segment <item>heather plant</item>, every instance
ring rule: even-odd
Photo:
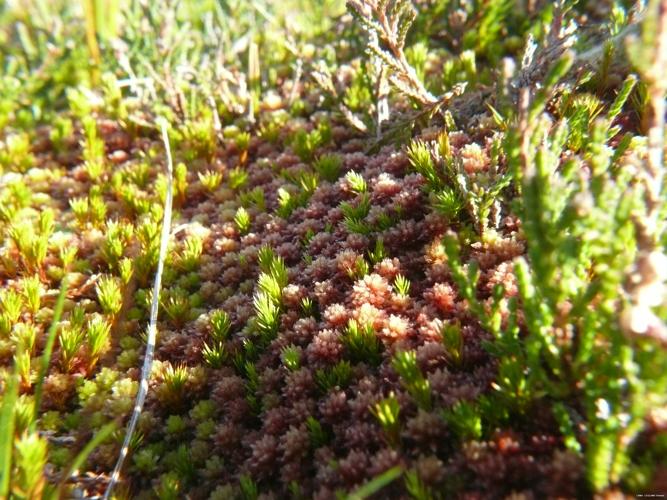
[[[665,471],[665,230],[664,178],[665,14],[661,2],[580,2],[352,0],[253,2],[176,1],[60,2],[8,3],[0,12],[0,265],[0,497],[381,498],[515,497],[578,498],[649,494],[659,490]]]

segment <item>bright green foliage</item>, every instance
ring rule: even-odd
[[[361,325],[355,319],[350,319],[345,330],[343,337],[343,341],[350,357],[353,362],[364,362],[376,365],[381,361],[381,344],[372,326],[367,324]]]
[[[17,323],[14,327],[11,336],[11,340],[16,346],[18,352],[26,352],[29,356],[33,353],[37,337],[37,330],[36,325],[29,323]]]
[[[239,231],[239,233],[243,235],[248,233],[250,229],[251,221],[250,215],[246,209],[242,207],[239,207],[234,218],[234,221]]]
[[[21,260],[25,269],[30,272],[36,272],[40,271],[47,254],[49,247],[49,239],[54,230],[55,226],[54,219],[55,215],[52,210],[46,209],[41,212],[35,225],[30,221],[22,221],[13,223],[10,227],[8,231],[9,236],[19,252]]]
[[[215,310],[210,315],[209,321],[211,326],[211,337],[218,342],[223,342],[228,338],[231,326],[231,320],[228,314],[223,310]]]
[[[313,167],[320,177],[325,180],[332,183],[339,179],[342,162],[341,156],[334,154],[324,154],[317,158],[313,163]]]
[[[283,364],[287,369],[291,371],[297,371],[300,367],[300,350],[293,345],[283,347],[281,354],[281,360]]]
[[[201,237],[195,234],[191,234],[183,242],[182,248],[178,255],[176,263],[178,267],[187,272],[195,272],[198,268],[203,249],[203,241]]]
[[[103,257],[110,269],[115,270],[119,264],[125,253],[126,248],[130,244],[134,231],[132,225],[127,223],[114,221],[107,221],[105,229],[106,237],[102,244],[101,252]]]
[[[369,224],[364,221],[370,210],[370,196],[363,192],[358,198],[356,205],[346,202],[342,202],[340,206],[344,216],[344,223],[349,231],[353,233],[368,234],[371,232],[372,228]]]
[[[239,200],[243,207],[249,207],[253,205],[260,211],[265,211],[265,197],[264,190],[259,185],[251,190],[243,192],[239,194]]]
[[[474,439],[479,439],[482,434],[482,422],[480,413],[474,403],[463,401],[459,401],[450,409],[443,412],[443,417],[448,424],[459,438],[463,440]]]
[[[241,132],[236,136],[235,141],[236,147],[241,151],[247,151],[250,141],[250,134],[247,132]]]
[[[399,418],[400,410],[400,404],[393,393],[386,398],[380,401],[373,406],[371,411],[381,425],[385,438],[390,446],[397,447],[400,441],[400,422]]]
[[[155,489],[155,493],[160,500],[176,500],[180,497],[183,485],[182,486],[182,481],[177,472],[173,471],[161,475],[159,485]]]
[[[189,376],[189,372],[188,367],[181,365],[173,366],[170,362],[166,364],[162,371],[162,384],[158,390],[158,397],[162,399],[167,406],[173,407],[179,404],[185,395],[185,391]]]
[[[289,218],[293,211],[298,208],[306,205],[309,199],[317,187],[319,182],[317,174],[306,171],[300,171],[297,175],[293,175],[286,172],[281,173],[282,177],[291,182],[290,183],[278,189],[277,194],[278,203],[277,214],[283,218]]]
[[[14,489],[15,493],[23,496],[26,498],[35,498],[40,496],[43,492],[45,484],[45,479],[43,475],[43,469],[46,464],[47,456],[47,440],[36,433],[29,433],[22,436],[16,443],[16,458],[18,473],[16,484]]]
[[[460,324],[456,323],[447,323],[449,324],[444,324],[441,330],[442,340],[447,350],[449,359],[452,365],[458,366],[462,363],[463,345],[463,338]]]
[[[186,145],[185,152],[187,150],[186,159],[190,161],[199,158],[211,159],[214,155],[217,143],[212,114],[208,109],[204,108],[197,119],[188,120],[182,130],[183,137],[182,138]]]
[[[81,145],[83,151],[84,169],[92,181],[96,181],[103,175],[105,168],[104,141],[99,137],[96,120],[91,116],[84,116],[82,119],[82,125],[84,133],[84,138]]]
[[[365,193],[367,190],[367,185],[365,180],[358,172],[350,171],[346,174],[345,178],[350,188],[354,193],[359,194]]]
[[[79,327],[74,327],[70,326],[62,329],[59,334],[58,340],[60,347],[60,357],[61,366],[64,372],[67,373],[71,371],[76,357],[80,348],[83,344],[85,337],[85,332]]]
[[[243,500],[256,500],[258,497],[258,488],[256,483],[252,479],[249,475],[242,475],[239,479],[239,484]]]
[[[216,410],[216,406],[215,402],[209,399],[201,399],[190,411],[190,416],[197,422],[208,422],[215,414]]]
[[[96,293],[103,312],[108,315],[113,316],[119,313],[122,307],[123,299],[120,280],[112,276],[102,276],[98,281],[96,285]]]
[[[260,266],[263,270],[260,274],[258,280],[258,288],[273,300],[277,304],[282,303],[282,290],[288,285],[288,270],[282,257],[275,256],[271,251],[270,261],[267,261],[266,255],[260,256]]]
[[[318,420],[311,416],[306,419],[306,427],[307,427],[313,449],[319,448],[325,445],[331,439],[327,433],[323,428]]]
[[[161,303],[167,316],[174,325],[180,327],[192,319],[194,313],[193,309],[197,304],[200,298],[196,295],[192,295],[182,288],[177,287],[163,292],[166,298],[161,300]]]
[[[304,317],[314,316],[316,313],[316,305],[314,301],[309,297],[305,297],[301,299],[300,307]]]
[[[4,140],[0,149],[0,171],[7,170],[19,172],[24,172],[34,165],[35,159],[30,150],[30,136],[26,133],[12,134]]]
[[[298,201],[298,197],[291,193],[285,188],[280,188],[277,192],[278,201],[278,205],[277,213],[280,217],[284,218],[288,218],[291,214],[299,205]]]
[[[222,174],[218,172],[210,170],[208,170],[202,173],[199,171],[198,176],[200,182],[208,192],[214,192],[220,185],[222,181]]]
[[[369,250],[368,255],[371,263],[375,264],[380,262],[387,257],[387,254],[382,237],[378,237],[376,241],[374,250]]]
[[[257,259],[260,268],[262,272],[266,273],[270,273],[273,263],[276,258],[275,254],[272,248],[267,245],[263,245],[258,251]]]
[[[133,458],[134,467],[140,472],[144,474],[149,474],[154,472],[157,468],[159,457],[154,451],[148,448],[145,448],[137,451]]]
[[[0,290],[0,334],[5,336],[9,334],[13,325],[16,324],[20,317],[23,307],[23,299],[19,293],[13,290],[2,289],[4,290]]]
[[[256,317],[256,324],[260,334],[264,338],[269,339],[273,337],[277,331],[279,324],[280,309],[272,297],[268,293],[261,291],[255,294],[253,301]]]
[[[380,492],[384,488],[400,477],[403,473],[403,469],[401,465],[397,465],[390,468],[368,481],[345,497],[352,500],[358,500],[368,498]]]
[[[458,218],[472,222],[479,234],[484,234],[491,225],[495,226],[496,222],[490,219],[495,207],[496,212],[501,193],[512,181],[511,174],[503,172],[497,164],[498,160],[497,155],[489,159],[484,159],[480,150],[480,161],[491,162],[488,174],[481,176],[467,173],[460,158],[452,155],[448,134],[444,132],[439,135],[437,142],[427,144],[417,139],[409,145],[407,152],[412,167],[425,178],[433,207],[448,220],[452,221]],[[500,146],[497,142],[494,150],[499,151]],[[464,209],[466,217],[462,217]]]
[[[178,163],[175,167],[173,175],[174,198],[175,204],[180,207],[184,205],[187,195],[187,190],[188,186],[187,179],[187,166],[183,163]]]
[[[202,348],[202,356],[207,365],[213,368],[221,368],[227,358],[226,352],[223,344],[213,342],[212,346],[205,342]]]
[[[423,375],[418,365],[415,351],[403,351],[395,354],[392,362],[392,366],[399,376],[401,383],[422,409],[429,410],[432,404],[430,387],[428,382]]]
[[[40,310],[42,287],[39,276],[35,275],[22,280],[22,291],[27,308],[32,314],[36,314]]]
[[[404,480],[406,489],[413,499],[418,500],[430,500],[434,498],[434,495],[432,491],[422,480],[416,470],[405,471],[405,478]]]
[[[331,139],[331,132],[329,124],[323,120],[312,130],[309,133],[302,129],[298,130],[293,136],[291,146],[295,153],[303,162],[310,162],[314,159],[317,149],[328,143]]]
[[[408,297],[409,295],[411,284],[409,280],[405,276],[398,274],[394,281],[394,288],[397,294],[402,297]]]
[[[88,351],[88,364],[91,369],[94,366],[102,355],[110,348],[110,338],[111,324],[105,320],[102,316],[95,315],[87,322],[87,336],[86,336]]]
[[[327,394],[331,390],[335,388],[343,388],[347,387],[352,375],[352,367],[349,361],[345,360],[342,360],[332,367],[318,369],[315,374],[315,380],[320,390],[323,394]]]
[[[0,436],[0,494],[4,497],[8,496],[11,478],[15,424],[15,414],[14,410],[19,392],[19,383],[17,375],[11,372],[5,380],[5,388],[2,403],[0,407]]]
[[[348,275],[352,280],[356,280],[361,279],[369,273],[370,268],[368,262],[362,257],[360,256],[355,259],[354,267],[347,267],[346,271]]]
[[[228,177],[228,184],[231,189],[238,190],[245,186],[248,180],[248,175],[247,171],[239,167],[236,167],[229,172]]]

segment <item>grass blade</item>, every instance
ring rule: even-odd
[[[12,453],[13,449],[15,420],[14,409],[18,396],[18,378],[15,373],[11,373],[7,380],[3,397],[2,405],[0,409],[0,498],[8,498],[10,484]]]
[[[382,473],[360,487],[346,497],[346,500],[363,500],[378,492],[383,488],[395,480],[403,474],[403,470],[401,466],[395,466]]]
[[[76,456],[63,475],[58,487],[58,493],[56,498],[64,498],[63,494],[63,490],[65,486],[65,482],[70,478],[73,473],[80,468],[93,450],[100,444],[115,430],[117,426],[116,422],[110,422],[100,429],[86,445]]]
[[[119,457],[104,495],[104,499],[108,500],[118,479],[125,460],[128,454],[132,437],[144,404],[151,372],[156,339],[158,310],[162,276],[171,229],[171,222],[173,191],[173,163],[167,129],[167,121],[163,118],[160,123],[167,161],[167,193],[164,206],[158,262],[154,280],[149,322],[147,343],[140,383],[139,390],[136,396],[133,412],[128,424],[124,440]]]
[[[47,337],[46,344],[41,359],[41,365],[34,392],[34,416],[30,426],[30,432],[35,432],[36,428],[37,415],[39,411],[40,407],[43,388],[43,382],[47,375],[49,365],[51,358],[56,336],[57,327],[62,315],[67,289],[67,279],[63,278],[61,285],[59,294],[55,305],[53,319]]]

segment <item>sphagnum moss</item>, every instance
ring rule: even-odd
[[[666,9],[652,0],[644,13],[620,0],[601,7],[569,1],[541,5],[509,0],[409,2],[405,0],[348,1],[354,22],[338,2],[292,2],[212,6],[201,2],[129,4],[103,20],[89,15],[85,25],[74,8],[59,4],[0,12],[1,59],[7,69],[0,88],[0,210],[0,379],[2,383],[0,496],[102,493],[119,452],[123,435],[109,430],[132,413],[151,299],[161,303],[153,375],[127,449],[132,456],[118,477],[127,496],[171,498],[350,497],[419,498],[534,496],[575,498],[617,493],[655,493],[664,474],[667,353],[664,349],[664,203],[662,199],[664,75],[660,71]],[[148,290],[157,266],[168,182],[161,169],[163,146],[154,125],[156,116],[167,117],[174,162],[175,228],[164,267],[164,293],[154,298]],[[61,278],[70,283],[61,319],[55,299]]]

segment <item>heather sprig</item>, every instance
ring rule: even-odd
[[[423,105],[429,105],[437,102],[437,98],[430,93],[419,79],[415,70],[408,62],[404,49],[407,34],[417,15],[416,11],[410,0],[377,1],[363,0],[348,0],[347,4],[350,11],[360,23],[368,35],[368,50],[382,61],[382,64],[388,68],[389,80],[399,91]]]
[[[497,226],[497,217],[491,217],[500,211],[500,194],[511,184],[513,174],[502,171],[497,165],[498,155],[490,159],[489,171],[488,175],[473,175],[465,171],[461,158],[452,154],[448,133],[446,131],[439,134],[437,141],[428,144],[418,139],[413,141],[407,148],[408,157],[413,168],[425,178],[432,205],[435,210],[450,221],[459,221],[464,214],[468,220],[472,222],[480,235]],[[499,145],[495,144],[495,150],[499,150]]]

